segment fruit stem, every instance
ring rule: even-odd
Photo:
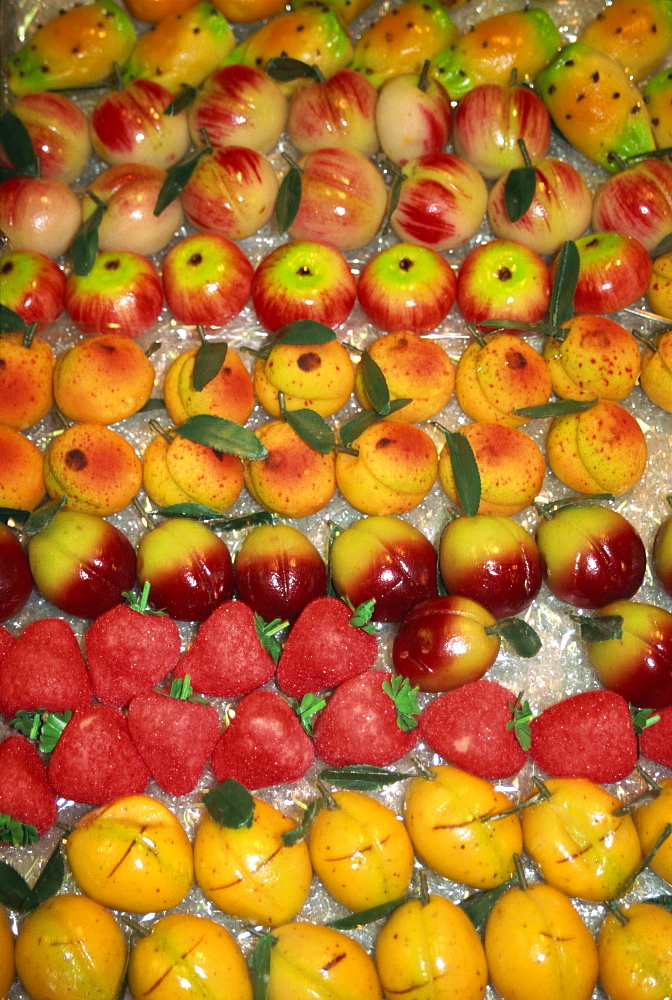
[[[146,358],[151,358],[151,356],[157,352],[162,345],[162,342],[157,340],[152,342],[145,351]]]
[[[336,810],[340,808],[333,796],[319,777],[316,781],[316,786],[324,799],[326,804],[326,807],[331,810]]]
[[[609,909],[616,917],[620,923],[624,926],[628,923],[628,918],[623,911],[614,900],[610,900],[607,904]]]
[[[667,823],[650,849],[636,870],[621,887],[616,896],[624,896],[634,884],[638,877],[649,865],[651,861],[664,842],[672,833],[672,823]]]
[[[654,342],[652,336],[648,335],[638,328],[632,328],[630,332],[636,340],[645,345],[645,347],[653,352],[658,351],[658,346]]]
[[[38,327],[38,322],[34,321],[29,327],[26,331],[23,338],[22,345],[24,348],[29,349],[31,346]]]
[[[281,155],[291,169],[295,169],[302,175],[303,171],[292,157],[284,150]]]
[[[517,141],[519,147],[526,167],[531,168],[533,166],[528,152],[526,146],[524,138],[520,137]]]
[[[607,154],[608,162],[618,167],[620,171],[626,170],[628,165],[626,162],[616,151],[612,150]]]
[[[478,342],[481,347],[485,347],[487,342],[484,336],[481,335],[476,325],[472,323],[467,323],[467,329],[470,335]]]
[[[570,506],[575,506],[588,504],[600,500],[604,500],[610,502],[615,499],[613,494],[603,493],[605,494],[596,494],[564,497],[547,503],[539,503],[535,502],[533,506],[541,516],[548,520],[552,519],[561,509]]]
[[[428,905],[430,901],[430,897],[426,870],[424,868],[419,871],[419,894],[422,905],[424,906]]]
[[[421,91],[426,92],[430,84],[429,73],[429,68],[431,63],[430,59],[426,59],[423,64],[419,79],[418,86]]]
[[[528,883],[521,857],[517,853],[513,855],[517,878],[521,888],[524,890],[528,888]]]
[[[148,424],[151,429],[165,438],[168,443],[172,443],[173,439],[172,433],[164,429],[160,423],[156,419],[151,419]]]
[[[132,504],[138,514],[142,525],[147,529],[151,529],[153,525],[150,512],[145,511],[137,497],[133,497]]]
[[[421,761],[415,754],[411,754],[410,757],[414,765],[418,770],[422,778],[433,781],[436,780],[437,775]]]

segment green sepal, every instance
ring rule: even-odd
[[[354,930],[387,917],[412,897],[406,896],[390,901],[359,911],[354,912],[344,917],[335,919],[327,922],[326,926],[339,930]]]
[[[0,844],[4,843],[15,846],[29,846],[40,839],[37,829],[32,825],[23,823],[4,813],[0,813]],[[0,869],[0,901],[2,901],[2,872]],[[8,902],[4,905],[10,905]]]
[[[335,445],[335,437],[333,429],[321,415],[309,408],[303,408],[284,412],[284,418],[303,442],[318,453],[327,455],[331,453]]]
[[[316,815],[327,804],[327,798],[324,796],[320,796],[309,803],[306,808],[301,823],[297,825],[294,829],[287,831],[280,836],[284,846],[290,847],[304,839],[312,824]]]
[[[123,591],[122,595],[131,609],[145,615],[166,616],[167,614],[163,609],[154,609],[149,607],[149,594],[151,585],[149,580],[145,580],[139,599],[133,591]]]
[[[371,622],[371,617],[376,603],[374,598],[361,603],[356,608],[349,599],[346,595],[343,599],[353,613],[349,621],[350,625],[356,628],[360,628],[370,634],[375,634],[375,627]]]
[[[383,768],[367,765],[353,765],[341,768],[326,768],[321,771],[318,776],[320,780],[345,788],[365,791],[383,787],[387,785],[396,783],[407,778],[415,778],[418,774],[396,772]]]
[[[262,646],[272,658],[273,662],[277,664],[282,651],[282,644],[276,637],[277,633],[283,630],[289,625],[288,621],[277,618],[267,623],[256,611],[254,614],[254,621],[256,633]]]
[[[176,678],[172,681],[169,693],[169,696],[177,700],[188,700],[192,697],[191,675],[187,674],[180,678]]]
[[[480,929],[495,904],[502,895],[517,883],[518,879],[512,878],[499,885],[489,889],[475,892],[459,902],[459,906],[468,917],[476,929]]]
[[[326,706],[326,700],[319,695],[309,692],[303,696],[300,701],[287,697],[286,699],[293,709],[303,728],[309,736],[313,736],[313,728],[314,716]]]
[[[192,374],[192,383],[195,391],[200,392],[218,375],[224,363],[228,350],[228,343],[219,341],[211,343],[203,342],[199,347],[194,358],[194,362]]]
[[[523,699],[523,693],[520,691],[514,703],[509,703],[509,707],[513,714],[513,719],[506,722],[506,730],[513,730],[514,734],[523,750],[529,751],[531,747],[531,721],[535,717],[528,701]]]
[[[660,715],[655,713],[651,708],[641,708],[631,705],[630,711],[633,727],[638,736],[646,729],[650,726],[656,724],[660,719]]]
[[[412,686],[408,678],[402,678],[398,675],[393,675],[391,681],[386,679],[382,685],[383,690],[391,697],[395,705],[397,726],[404,732],[409,732],[418,726],[418,717],[421,711],[418,701],[417,694],[420,689],[416,686]]]
[[[289,228],[295,219],[299,209],[302,193],[302,184],[301,173],[298,167],[292,165],[280,183],[275,206],[275,220],[278,231],[282,236]]]
[[[255,804],[251,794],[241,783],[229,778],[203,794],[202,800],[213,820],[220,825],[232,829],[250,828],[253,824]]]
[[[263,459],[267,454],[267,450],[258,437],[252,431],[237,423],[222,417],[208,414],[196,414],[185,421],[178,429],[180,436],[209,447],[216,451],[236,455],[241,458],[252,460]]]
[[[0,142],[6,155],[12,163],[14,168],[10,174],[34,177],[40,177],[40,165],[33,146],[29,131],[23,121],[11,111],[7,110],[0,117]]]
[[[10,723],[13,727],[31,740],[38,740],[38,746],[40,751],[46,754],[51,753],[72,715],[72,710],[66,710],[61,713],[51,713],[44,710],[33,711],[19,710]]]

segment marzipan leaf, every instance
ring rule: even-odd
[[[65,871],[65,867],[60,840],[56,847],[51,854],[46,864],[22,905],[22,912],[26,913],[35,909],[58,892],[63,882]]]
[[[203,342],[195,354],[192,378],[194,389],[198,392],[202,391],[208,383],[218,375],[224,363],[228,349],[227,342]]]
[[[275,220],[279,234],[284,234],[292,224],[299,210],[302,192],[302,183],[300,170],[293,165],[282,179],[277,196],[275,208]]]
[[[98,231],[105,211],[107,207],[104,203],[98,202],[93,212],[78,230],[73,240],[70,250],[70,254],[74,273],[80,276],[88,276],[93,268],[98,251],[99,242]]]
[[[415,778],[418,774],[408,774],[368,765],[353,765],[343,768],[325,768],[319,774],[320,780],[345,788],[365,791],[396,783],[407,778]]]
[[[41,530],[49,524],[57,512],[63,507],[67,500],[67,496],[62,496],[49,501],[30,513],[23,523],[23,530],[27,533],[35,533]]]
[[[266,357],[271,347],[279,343],[294,345],[315,345],[330,342],[336,339],[336,334],[332,328],[315,320],[305,319],[291,322],[281,327],[272,334],[268,336],[262,345],[259,352]]]
[[[261,615],[255,612],[254,617],[255,629],[259,640],[262,646],[268,653],[277,665],[282,651],[282,644],[277,638],[277,633],[284,630],[289,624],[288,620],[284,620],[277,618],[269,622],[265,622]]]
[[[30,892],[30,886],[22,876],[7,862],[0,860],[0,902],[7,907],[14,910],[21,910],[24,902]]]
[[[141,408],[139,412],[149,412],[160,409],[165,410],[166,406],[165,402],[162,398],[156,397],[150,397],[147,401]]]
[[[267,62],[265,68],[266,73],[278,82],[289,82],[302,78],[320,81],[324,79],[318,67],[310,65],[300,60],[286,56],[273,56]]]
[[[578,249],[574,241],[565,241],[558,257],[549,311],[551,323],[556,328],[574,315],[573,305],[575,292],[579,274],[580,260]]]
[[[405,896],[396,900],[390,901],[361,911],[357,911],[344,917],[327,922],[327,926],[340,930],[353,930],[365,925],[367,925],[388,916],[406,902],[411,897]]]
[[[476,892],[467,897],[458,904],[469,918],[474,926],[479,929],[485,921],[495,903],[506,891],[517,883],[517,879],[511,879],[491,889]]]
[[[480,504],[481,494],[481,483],[480,474],[471,445],[465,435],[459,432],[450,432],[441,426],[450,452],[453,475],[460,505],[467,516],[474,516],[477,512]]]
[[[181,85],[182,89],[163,111],[163,115],[169,117],[175,116],[185,109],[191,104],[199,90],[188,84],[183,82]]]
[[[309,803],[305,810],[301,823],[293,829],[289,830],[282,834],[281,840],[285,846],[292,846],[301,840],[304,839],[317,813],[326,805],[327,800],[325,796],[320,796]]]
[[[370,426],[382,419],[382,415],[375,410],[368,410],[360,413],[343,424],[339,430],[339,436],[341,444],[346,448],[350,447],[357,438]],[[388,416],[407,405],[411,400],[407,398],[401,398],[390,401],[387,417]]]
[[[16,172],[23,175],[35,177],[39,176],[39,165],[28,129],[20,118],[8,109],[0,117],[0,141],[8,158],[11,160]]]
[[[530,166],[511,169],[506,179],[504,192],[506,213],[511,222],[517,222],[528,210],[532,202],[536,188],[536,174],[534,168]]]
[[[321,454],[328,454],[333,450],[335,443],[335,438],[333,430],[320,414],[308,408],[304,408],[285,412],[284,416],[286,421],[304,442],[311,448]]]
[[[37,829],[32,825],[23,823],[4,813],[0,813],[0,844],[4,843],[16,846],[28,846],[40,839]],[[1,874],[0,870],[0,901],[2,901]]]
[[[179,196],[185,186],[202,156],[209,151],[207,147],[200,150],[190,158],[172,166],[168,171],[158,195],[153,214],[158,217],[172,201]]]
[[[234,829],[250,828],[253,822],[254,812],[254,801],[252,795],[241,783],[229,778],[205,793],[203,797],[203,802],[211,816],[219,825]]]
[[[363,387],[375,411],[384,416],[389,414],[390,398],[389,388],[383,373],[379,366],[371,356],[369,352],[365,350],[362,355],[361,359]]]
[[[4,304],[0,302],[0,333],[6,333],[15,332],[28,333],[31,328],[23,319],[19,314]]]
[[[249,960],[253,991],[253,1000],[267,1000],[267,989],[270,976],[270,968],[271,950],[277,939],[271,934],[264,934],[259,937]]]
[[[197,414],[187,419],[178,429],[179,434],[188,439],[205,445],[217,451],[235,455],[241,458],[253,460],[262,459],[266,456],[267,450],[258,437],[250,430],[230,420],[209,414]]]
[[[655,897],[647,897],[641,901],[660,906],[666,910],[672,913],[672,894],[662,894]]]
[[[513,411],[516,415],[520,415],[532,418],[540,418],[555,417],[588,410],[599,400],[597,398],[590,400],[575,400],[569,399],[561,400],[535,406],[517,408]]]
[[[485,632],[496,631],[518,655],[527,658],[533,657],[541,649],[541,641],[535,630],[521,618],[509,617],[497,621],[494,626],[487,628]]]
[[[619,615],[584,616],[580,615],[569,615],[573,620],[579,623],[581,638],[587,642],[598,642],[616,638],[620,639],[622,635],[623,617]]]

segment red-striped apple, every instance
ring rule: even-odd
[[[253,266],[238,245],[221,234],[201,232],[187,236],[170,248],[163,261],[162,278],[167,303],[173,314],[181,323],[219,329],[241,311],[249,299],[253,273]]]

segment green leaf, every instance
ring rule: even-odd
[[[292,166],[282,179],[276,200],[275,211],[276,225],[280,234],[284,234],[292,224],[298,212],[301,200],[302,190],[302,184],[301,173],[297,167]]]
[[[327,922],[327,926],[340,930],[353,930],[365,925],[375,922],[388,916],[402,905],[409,900],[410,896],[405,896],[395,900],[391,901],[360,911],[354,912],[344,917],[335,919]]]
[[[105,204],[99,201],[92,213],[80,227],[75,236],[71,245],[70,253],[74,274],[81,276],[88,276],[92,270],[98,253],[99,241],[98,231],[104,214],[107,208]]]
[[[321,780],[345,788],[365,791],[383,787],[387,785],[396,783],[407,778],[415,778],[418,774],[408,774],[368,765],[353,765],[342,768],[326,768],[321,771],[318,776]]]
[[[232,779],[227,779],[203,795],[203,802],[212,818],[220,825],[232,829],[250,828],[253,822],[254,814],[254,800],[249,791],[240,783]]]
[[[513,414],[524,416],[531,418],[545,418],[549,417],[553,418],[573,413],[586,411],[595,405],[598,399],[586,400],[578,400],[566,399],[534,406],[517,408],[513,410]]]
[[[288,699],[290,704],[294,710],[303,728],[309,736],[313,736],[313,726],[314,716],[326,706],[326,700],[321,696],[308,692],[298,703],[296,699]]]
[[[319,82],[323,81],[324,77],[317,66],[312,66],[300,60],[286,56],[273,56],[266,62],[265,72],[278,82],[290,82],[299,79],[311,79]]]
[[[664,237],[654,249],[651,254],[651,258],[655,259],[659,256],[672,252],[672,232]]]
[[[464,899],[458,904],[468,917],[477,930],[482,926],[494,905],[501,896],[512,887],[517,884],[517,879],[513,878],[491,889],[475,892]]]
[[[343,599],[353,612],[352,616],[349,621],[350,625],[356,628],[361,628],[370,634],[375,634],[375,627],[371,623],[371,619],[376,602],[373,598],[361,603],[355,608],[347,596]]]
[[[148,399],[146,403],[142,406],[138,412],[144,413],[145,412],[150,412],[159,409],[166,409],[165,401],[161,398],[157,397],[153,397]]]
[[[655,714],[651,708],[638,708],[631,704],[630,710],[633,726],[637,735],[639,735],[648,727],[657,723],[660,719],[660,714]]]
[[[522,691],[517,697],[515,703],[510,703],[509,707],[513,713],[513,719],[506,723],[506,730],[512,729],[522,749],[529,752],[531,745],[531,728],[530,724],[534,716],[533,712],[528,701],[523,699]]]
[[[339,429],[339,436],[341,443],[345,448],[350,447],[357,438],[368,428],[380,420],[380,415],[373,410],[358,413],[355,417],[354,417],[344,423]]]
[[[26,880],[7,862],[0,860],[0,902],[7,907],[14,910],[21,910],[24,902],[30,892],[30,887]],[[0,823],[4,817],[0,813]]]
[[[178,432],[182,437],[207,446],[217,451],[235,455],[241,458],[253,460],[262,459],[267,455],[267,450],[257,436],[250,430],[230,420],[209,414],[198,414],[189,418],[179,427]]]
[[[326,797],[322,796],[311,801],[306,808],[301,823],[293,829],[282,834],[281,838],[284,846],[292,846],[301,840],[304,839],[317,813],[325,806],[327,801]]]
[[[11,161],[16,171],[22,175],[35,177],[39,176],[39,165],[28,129],[22,120],[12,112],[7,110],[0,117],[0,141],[7,156]]]
[[[163,115],[169,117],[176,116],[182,111],[186,109],[193,101],[199,90],[188,84],[183,82],[181,83],[182,91],[177,94],[164,110]]]
[[[271,934],[263,934],[258,939],[253,951],[250,956],[249,962],[253,991],[253,1000],[267,1000],[267,989],[270,976],[270,968],[271,950],[277,939]]]
[[[451,432],[444,428],[440,427],[445,437],[450,453],[452,469],[459,503],[466,515],[473,516],[477,513],[480,504],[481,494],[481,481],[480,474],[470,442],[462,432]]]
[[[655,897],[646,897],[641,901],[660,906],[667,911],[672,912],[672,894],[662,894]]]
[[[192,694],[192,689],[190,681],[190,675],[188,674],[181,678],[175,678],[172,682],[171,687],[169,692],[169,696],[178,700],[188,700]]]
[[[383,373],[376,361],[372,357],[366,349],[361,358],[363,387],[375,411],[383,416],[389,415],[390,399],[389,389]]]
[[[294,321],[281,327],[267,337],[261,346],[259,353],[265,356],[270,352],[270,348],[278,343],[294,345],[315,345],[330,342],[336,340],[336,334],[332,328],[314,320],[307,319]]]
[[[37,829],[32,825],[23,823],[4,813],[0,813],[0,843],[4,843],[17,846],[28,846],[40,839]],[[2,900],[2,884],[1,877],[2,873],[0,870],[0,903]]]
[[[407,733],[418,726],[418,716],[421,710],[418,701],[417,694],[419,687],[411,685],[408,678],[402,678],[398,675],[393,675],[391,681],[385,680],[382,685],[383,689],[393,700],[397,714],[396,720],[398,727]]]
[[[40,751],[48,754],[52,752],[61,735],[72,715],[72,710],[67,710],[61,713],[48,713],[44,719],[40,730],[39,747]]]
[[[47,862],[25,900],[21,909],[25,914],[35,909],[58,892],[63,882],[65,871],[65,865],[60,841],[52,852]]]
[[[62,496],[49,501],[45,504],[30,513],[23,523],[23,530],[27,533],[33,534],[45,528],[51,521],[57,512],[63,507],[67,500],[67,496]]]
[[[566,241],[558,255],[549,311],[551,323],[556,328],[574,315],[573,303],[580,267],[580,259],[578,249],[574,241]]]
[[[304,442],[315,451],[325,455],[330,453],[335,445],[335,436],[332,428],[322,416],[315,411],[308,408],[303,408],[285,412],[284,416],[286,421]]]
[[[593,617],[573,614],[569,617],[579,624],[582,641],[591,642],[599,642],[614,639],[620,639],[622,635],[623,617],[619,615],[598,615]]]
[[[517,222],[528,210],[532,202],[536,189],[536,174],[534,168],[530,166],[519,167],[510,170],[505,182],[504,194],[506,214],[511,222]]]
[[[273,515],[268,511],[259,510],[248,514],[232,518],[221,520],[218,526],[220,529],[234,531],[263,524],[269,524],[273,523]]]
[[[515,617],[510,617],[497,620],[495,625],[486,627],[485,631],[489,634],[498,633],[518,655],[527,658],[534,657],[541,647],[541,640],[534,628],[522,619]]]
[[[3,303],[0,303],[0,333],[5,333],[20,332],[26,334],[31,329],[30,325],[26,323],[20,315]]]
[[[228,350],[227,342],[216,342],[212,343],[204,342],[198,349],[195,356],[192,377],[192,382],[195,390],[200,393],[219,373],[224,363]]]
[[[176,164],[169,169],[159,192],[153,214],[158,217],[172,201],[179,196],[192,174],[199,161],[210,150],[206,148],[200,150],[189,159]]]
[[[283,630],[289,625],[289,621],[276,618],[267,624],[259,614],[255,612],[254,617],[255,630],[262,646],[269,654],[276,665],[279,660],[282,650],[282,644],[276,637],[277,633]]]

